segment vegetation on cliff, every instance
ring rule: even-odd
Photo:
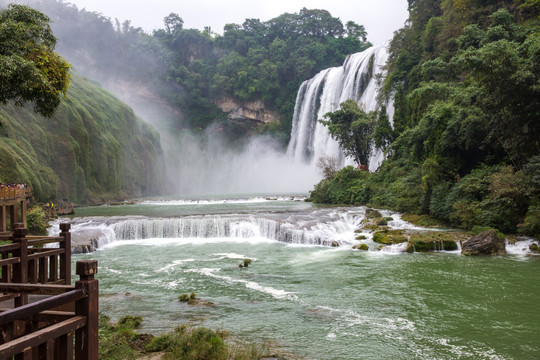
[[[328,11],[302,8],[298,13],[286,13],[267,21],[247,18],[243,24],[226,24],[222,35],[216,34],[209,27],[202,31],[184,28],[183,20],[180,15],[172,13],[164,19],[164,28],[148,34],[128,21],[121,23],[110,19],[100,14],[77,9],[75,5],[56,0],[31,1],[54,20],[53,26],[56,36],[60,39],[59,50],[84,75],[105,83],[109,79],[121,79],[143,84],[177,111],[177,127],[202,128],[217,120],[226,119],[226,115],[215,104],[222,98],[231,98],[240,104],[244,101],[262,100],[267,108],[280,114],[281,129],[272,128],[267,130],[289,135],[297,90],[303,81],[310,78],[324,68],[341,65],[347,55],[363,50],[369,46],[364,27],[351,21],[344,23],[338,18],[333,17]]]
[[[54,115],[48,119],[34,112],[31,106],[17,107],[10,103],[0,106],[0,181],[7,183],[27,183],[32,189],[36,200],[44,202],[49,200],[64,199],[77,203],[103,202],[112,199],[120,199],[154,193],[159,190],[162,171],[162,153],[158,135],[152,128],[136,117],[131,109],[100,87],[77,75],[73,75],[72,82],[66,98],[62,99]]]
[[[538,2],[525,1],[436,1],[410,0],[410,23],[396,34],[391,44],[387,78],[384,85],[385,95],[395,97],[395,112],[392,131],[377,141],[391,140],[386,150],[388,158],[377,173],[368,173],[349,167],[318,184],[311,195],[312,201],[372,205],[418,214],[425,214],[469,230],[476,225],[493,227],[505,232],[517,232],[540,236],[540,122],[540,27]]]

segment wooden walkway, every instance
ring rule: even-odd
[[[28,360],[33,359],[98,360],[98,281],[93,277],[97,272],[97,260],[84,260],[76,262],[76,273],[81,278],[71,286],[71,241],[70,224],[60,224],[61,233],[59,237],[27,237],[27,229],[19,222],[13,226],[13,233],[9,235],[0,234],[0,240],[9,241],[8,244],[0,246],[0,268],[1,272],[0,293],[0,359]],[[47,244],[58,244],[58,247],[42,247]]]

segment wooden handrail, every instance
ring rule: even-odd
[[[22,320],[37,314],[42,311],[60,306],[82,299],[86,295],[84,289],[75,289],[69,292],[42,300],[6,311],[0,314],[0,327],[8,323],[18,320]]]
[[[65,293],[74,289],[74,286],[70,285],[47,285],[25,284],[0,283],[0,292],[7,292],[22,293],[38,295],[57,295]]]
[[[86,317],[82,316],[76,316],[69,319],[29,334],[2,345],[0,345],[0,358],[4,359],[9,358],[25,351],[26,349],[36,347],[49,341],[49,339],[54,339],[73,332],[82,328],[86,325]]]

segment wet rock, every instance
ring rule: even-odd
[[[75,254],[87,253],[92,252],[96,250],[99,238],[105,235],[103,231],[97,228],[95,229],[89,228],[91,229],[82,229],[72,233],[71,240],[72,249],[72,253]]]
[[[462,249],[462,255],[501,255],[506,254],[506,249],[504,236],[499,235],[495,230],[489,230],[481,233],[473,237],[464,243]]]
[[[353,248],[354,249],[365,251],[368,251],[369,249],[368,245],[366,244],[356,244],[358,245],[354,245]]]
[[[532,243],[529,247],[530,251],[538,253],[539,251],[540,253],[540,248],[537,243]]]
[[[368,208],[365,213],[366,213],[365,217],[369,219],[376,218],[381,218],[382,216],[382,214],[378,211],[374,209]]]
[[[408,237],[404,234],[405,230],[384,230],[382,231],[377,231],[373,236],[373,241],[380,244],[388,245],[402,243],[408,241]]]
[[[331,242],[331,247],[338,247],[340,246],[338,242],[334,240],[334,241]]]

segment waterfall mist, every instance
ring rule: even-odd
[[[307,193],[321,177],[315,166],[288,156],[279,141],[269,136],[254,136],[232,144],[220,134],[215,124],[210,126],[204,131],[189,130],[185,129],[179,130],[177,125],[184,115],[172,111],[147,93],[144,88],[138,87],[131,83],[124,83],[120,81],[110,81],[102,84],[134,109],[136,114],[149,123],[159,132],[164,153],[166,168],[166,174],[164,194],[176,196],[185,195],[234,194],[259,193]]]

